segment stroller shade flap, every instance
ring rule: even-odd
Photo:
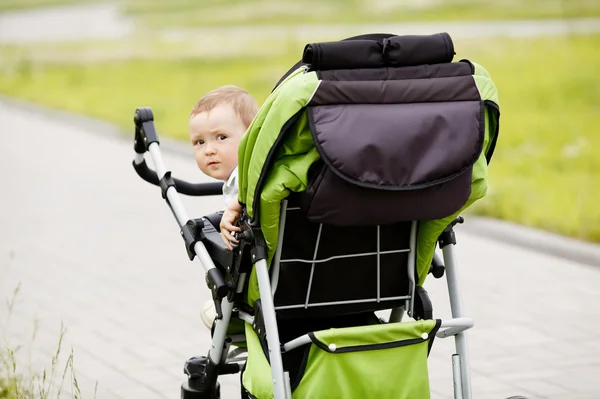
[[[302,61],[310,66],[312,70],[319,70],[365,68],[377,68],[387,66],[410,66],[428,64],[446,63],[451,62],[455,53],[451,38],[446,32],[429,35],[413,35],[391,36],[380,40],[362,39],[306,44],[304,51]]]
[[[427,187],[449,180],[470,168],[479,156],[483,143],[483,104],[478,101],[461,101],[463,102],[368,105],[331,105],[309,108],[309,120],[315,142],[322,158],[335,173],[346,181],[364,187],[379,190],[401,191]]]
[[[472,75],[440,78],[386,81],[322,81],[307,108],[309,124],[315,144],[323,161],[320,171],[312,174],[312,180],[304,195],[302,205],[310,221],[342,225],[384,224],[412,220],[432,220],[447,217],[460,209],[468,200],[471,190],[472,167],[482,153],[485,137],[485,108]]]
[[[466,60],[461,60],[460,62],[426,65],[412,66],[400,68],[390,67],[386,67],[370,69],[342,69],[322,71],[317,72],[321,80],[326,81],[349,81],[353,80],[360,81],[376,81],[391,80],[414,79],[425,79],[472,75],[473,71],[473,67],[471,63]]]
[[[308,105],[347,104],[390,104],[436,102],[465,101],[480,101],[481,98],[472,76],[455,76],[439,78],[368,81],[335,81],[323,80]]]

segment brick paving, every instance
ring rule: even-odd
[[[60,381],[67,356],[73,350],[75,372],[83,398],[94,398],[94,385],[98,382],[97,398],[177,398],[183,377],[182,366],[186,358],[207,352],[210,336],[200,320],[199,309],[209,295],[200,265],[188,261],[175,221],[160,196],[159,189],[142,181],[132,169],[132,142],[47,114],[25,109],[0,101],[0,169],[3,173],[0,201],[0,297],[10,299],[15,288],[21,286],[7,323],[7,306],[0,305],[0,331],[10,346],[24,345],[17,354],[18,367],[48,368],[56,348],[62,320],[66,328],[56,380]],[[469,234],[458,227],[457,255],[465,309],[475,320],[475,327],[469,332],[474,398],[503,398],[519,394],[532,398],[596,399],[600,397],[600,268],[575,263]],[[429,359],[433,399],[452,398],[451,359],[453,341],[437,339]],[[165,152],[165,162],[176,176],[200,182],[204,177],[197,171],[192,158]],[[436,317],[450,316],[445,281],[430,277],[425,286],[433,299]],[[190,216],[197,217],[221,208],[221,198],[182,198]],[[235,398],[238,390],[237,375],[223,379],[223,398]],[[68,393],[72,385],[67,380],[63,391]]]

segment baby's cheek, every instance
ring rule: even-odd
[[[202,158],[202,156],[197,150],[194,155],[195,157],[196,162],[199,167],[203,167],[200,165],[203,165]]]

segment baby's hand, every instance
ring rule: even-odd
[[[234,225],[239,218],[242,210],[241,205],[240,205],[237,200],[232,200],[227,206],[221,219],[220,226],[221,236],[226,246],[232,251],[233,249],[231,242],[238,243],[238,240],[234,239],[233,232],[242,230],[238,227]]]

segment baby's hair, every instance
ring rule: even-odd
[[[190,118],[202,112],[208,112],[219,105],[228,103],[232,105],[234,111],[240,118],[247,128],[249,126],[259,109],[257,102],[248,92],[234,85],[225,85],[207,93],[200,98],[193,107],[190,114]]]

